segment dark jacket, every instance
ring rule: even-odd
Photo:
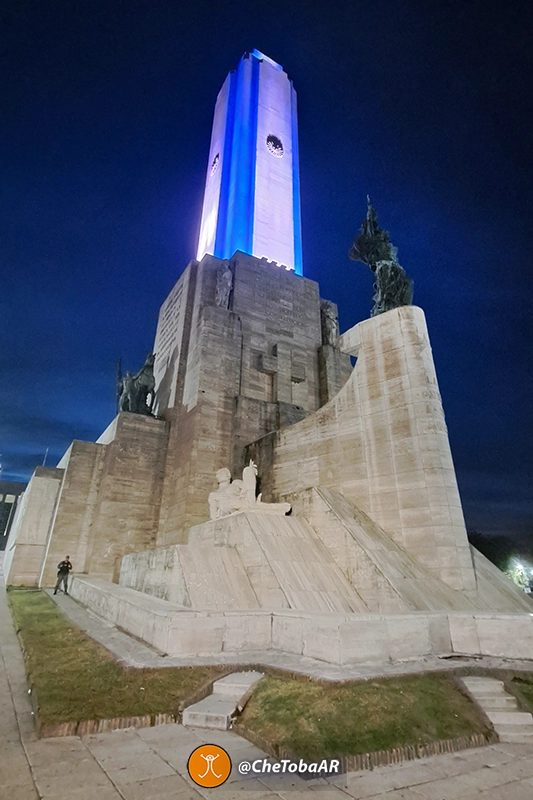
[[[70,571],[72,568],[72,563],[69,561],[63,561],[58,564],[58,575],[68,575]]]

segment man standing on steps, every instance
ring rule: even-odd
[[[58,564],[58,574],[54,592],[54,596],[60,587],[60,586],[63,581],[63,590],[65,594],[68,594],[68,579],[69,573],[72,569],[72,564],[69,559],[68,554],[63,561]]]

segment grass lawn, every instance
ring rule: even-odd
[[[533,714],[533,674],[525,674],[519,678],[515,678],[511,683],[511,691],[513,684],[516,687],[517,693],[522,700],[524,700],[529,707],[529,711]]]
[[[39,717],[43,724],[164,713],[177,713],[179,703],[208,680],[222,674],[221,668],[207,667],[145,669],[124,668],[116,664],[111,655],[105,648],[89,638],[63,615],[54,602],[42,591],[13,588],[8,591],[8,599],[15,622],[24,643],[30,680],[36,691],[39,705]]]
[[[451,677],[441,674],[398,678],[346,684],[342,686],[324,686],[318,683],[267,675],[258,685],[241,718],[242,725],[276,747],[285,747],[301,758],[313,759],[362,753],[486,732],[486,728],[473,703],[457,689]]]

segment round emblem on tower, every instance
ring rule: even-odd
[[[214,175],[218,167],[219,163],[219,154],[218,152],[215,156],[211,165],[210,172],[211,175]]]
[[[283,157],[284,153],[283,145],[280,139],[276,136],[272,134],[268,134],[266,141],[267,148],[271,154],[278,158]]]

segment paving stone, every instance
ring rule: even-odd
[[[1,791],[0,796],[6,797],[6,800],[39,800],[38,794],[34,786],[27,784],[9,785],[9,794],[4,791],[4,787],[0,787]]]
[[[453,755],[449,761],[446,757],[446,763],[451,765],[455,764],[459,765],[457,773],[472,770],[482,766],[493,767],[510,762],[514,757],[512,754],[504,752],[491,746],[462,751],[454,756]]]
[[[374,770],[370,772],[347,773],[346,782],[348,792],[352,793],[359,798],[366,798],[378,794],[384,793],[391,790],[405,787],[430,780],[430,773],[427,767],[422,767],[417,771],[413,771],[409,770],[408,774],[398,774],[398,771],[387,771],[386,769]]]
[[[42,794],[42,800],[122,800],[121,793],[110,783],[105,786],[96,786],[93,784],[88,784],[81,786],[76,785],[75,774],[65,779],[62,786],[55,787],[53,791],[48,790]]]
[[[121,794],[125,800],[202,800],[202,795],[194,789],[179,775],[171,775],[125,785],[121,785]]]
[[[447,778],[416,785],[412,787],[425,800],[476,800],[479,796],[479,791],[470,784],[467,779],[467,775],[462,774],[453,776]]]
[[[203,740],[194,729],[184,727],[178,724],[166,725],[138,729],[137,734],[140,738],[150,745],[160,742],[172,742],[178,744],[191,744],[192,749]],[[217,736],[221,735],[217,733]]]
[[[529,758],[514,759],[513,761],[505,765],[505,773],[511,777],[509,778],[520,779],[526,778],[533,780],[533,749]]]
[[[531,800],[532,796],[532,787],[519,782],[515,782],[511,783],[508,783],[502,786],[491,789],[478,794],[476,800]]]
[[[92,787],[94,794],[99,793],[100,787],[109,787],[112,785],[109,778],[103,770],[95,762],[91,769],[87,769],[79,773],[77,768],[72,769],[68,769],[61,767],[52,772],[40,770],[35,772],[35,782],[39,791],[43,795],[51,795],[62,792],[66,786],[73,788],[81,786],[88,786]]]
[[[226,783],[215,789],[208,789],[200,787],[196,787],[201,797],[216,800],[247,800],[272,800],[281,796],[275,791],[271,791],[265,786],[258,781],[254,781],[244,782],[229,785]]]
[[[288,792],[290,790],[304,791],[307,787],[307,782],[302,778],[295,774],[274,774],[258,774],[257,777],[260,783],[274,792],[280,793],[282,791]]]
[[[93,751],[101,747],[109,749],[110,745],[117,750],[123,747],[142,752],[147,751],[147,745],[138,734],[137,729],[118,729],[120,730],[89,734],[82,737],[83,744]],[[151,730],[149,729],[139,729],[142,730]]]
[[[33,782],[27,762],[19,752],[15,758],[11,754],[6,754],[4,748],[2,747],[0,758],[0,797],[5,796],[15,787],[32,787]]]
[[[113,783],[120,787],[122,785],[145,781],[157,778],[176,774],[176,770],[172,767],[161,758],[152,758],[140,757],[136,761],[118,768],[102,765],[105,772],[109,777]]]
[[[510,755],[515,758],[533,757],[533,749],[531,745],[527,744],[503,743],[502,742],[491,745],[491,749],[503,752]]]
[[[422,795],[414,789],[405,788],[407,789],[398,789],[386,793],[373,796],[370,800],[423,800]]]
[[[332,786],[326,787],[320,786],[314,787],[310,786],[302,791],[281,791],[280,795],[283,800],[349,800],[353,795],[347,794],[347,792]]]

